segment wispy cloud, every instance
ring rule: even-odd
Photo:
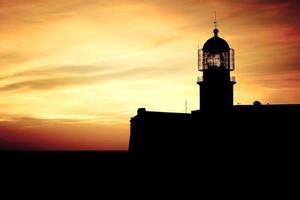
[[[20,73],[7,78],[25,77],[35,75],[44,75],[51,76],[51,78],[34,79],[8,84],[0,87],[0,92],[22,89],[24,93],[27,90],[42,90],[53,89],[59,87],[73,86],[80,85],[90,84],[98,82],[111,81],[118,80],[126,78],[133,79],[140,77],[142,77],[164,73],[166,73],[165,71],[159,72],[151,67],[145,68],[135,68],[104,73],[88,75],[89,70],[82,69],[82,67],[78,68],[68,67],[62,67],[56,69],[37,71],[32,71]],[[90,72],[92,72],[100,70],[94,67],[90,67]],[[55,78],[55,74],[59,75],[68,73],[68,76],[56,77]],[[73,73],[78,75],[72,75]]]

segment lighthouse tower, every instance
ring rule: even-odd
[[[219,111],[230,110],[233,106],[233,87],[235,83],[235,78],[230,75],[231,71],[235,71],[234,56],[234,50],[230,48],[227,42],[223,39],[218,36],[219,31],[216,27],[213,32],[215,37],[210,38],[204,45],[202,49],[198,49],[198,70],[202,72],[203,76],[198,78],[198,83],[200,87],[200,110],[213,111]]]

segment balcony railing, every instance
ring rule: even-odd
[[[199,76],[198,78],[197,76],[197,82],[203,82],[204,80],[203,76]],[[230,81],[235,82],[236,81],[236,77],[234,76],[230,76]]]
[[[230,81],[235,82],[236,81],[236,77],[235,76],[231,76],[230,79]]]
[[[199,77],[197,77],[197,82],[203,82],[203,76]]]

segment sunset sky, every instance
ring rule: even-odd
[[[300,3],[294,0],[122,0],[0,0],[0,149],[79,150],[122,150],[127,149],[129,137],[129,121],[136,113],[137,108],[144,107],[148,110],[171,112],[184,112],[186,99],[189,111],[199,109],[199,88],[196,82],[197,76],[202,76],[197,70],[197,48],[213,35],[214,12],[217,11],[220,34],[236,52],[236,69],[235,104],[251,104],[256,100],[269,104],[286,103],[300,103]]]

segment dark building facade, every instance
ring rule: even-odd
[[[198,50],[199,60],[198,66],[203,75],[198,81],[200,88],[200,109],[187,114],[183,113],[174,113],[154,112],[148,111],[143,108],[139,108],[136,116],[131,119],[131,128],[129,148],[129,152],[135,155],[152,155],[184,157],[188,156],[198,156],[215,158],[221,155],[226,155],[235,157],[248,156],[256,156],[262,159],[269,156],[272,151],[272,156],[284,154],[290,155],[294,155],[295,150],[293,148],[297,142],[298,128],[298,119],[300,115],[300,105],[263,105],[259,102],[256,102],[252,105],[233,105],[233,88],[235,83],[235,78],[231,76],[230,72],[235,70],[234,57],[234,50],[230,48],[227,42],[218,36],[219,31],[215,28],[214,36],[205,43],[202,49]]]

